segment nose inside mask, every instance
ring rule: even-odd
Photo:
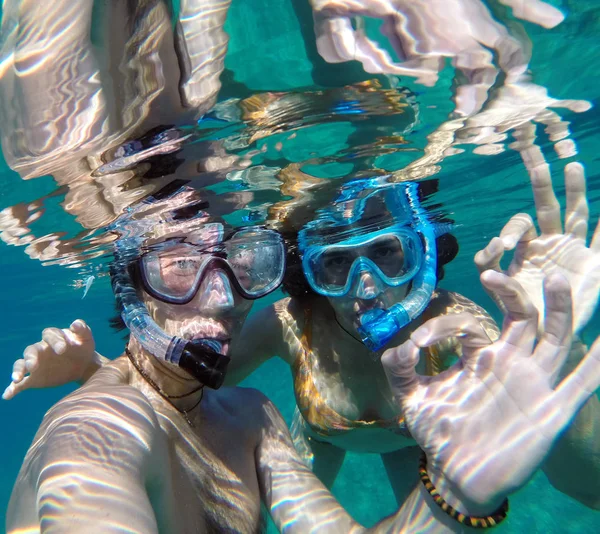
[[[215,270],[207,274],[199,289],[200,295],[200,300],[204,306],[212,309],[225,308],[230,308],[234,306],[234,299],[233,292],[229,278],[225,272],[219,270]]]
[[[361,272],[357,278],[351,295],[359,299],[367,300],[376,298],[379,295],[385,290],[385,285],[384,283],[377,274],[370,272]]]

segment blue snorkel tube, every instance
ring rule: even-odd
[[[430,302],[437,282],[437,259],[436,232],[433,224],[428,220],[427,216],[418,199],[416,183],[407,184],[406,195],[416,220],[415,230],[421,234],[424,240],[425,256],[421,268],[411,282],[413,286],[405,299],[386,310],[380,309],[369,310],[361,316],[361,323],[358,332],[363,342],[370,350],[375,351],[379,350],[392,340],[398,332],[421,314]]]

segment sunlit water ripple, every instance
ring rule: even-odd
[[[517,210],[532,212],[533,202],[525,167],[511,135],[523,125],[511,119],[499,125],[496,116],[482,114],[475,125],[450,124],[452,81],[449,68],[434,88],[425,88],[403,78],[400,82],[382,76],[374,77],[350,67],[340,76],[322,80],[323,68],[314,57],[314,50],[298,45],[306,34],[305,26],[295,26],[291,15],[282,16],[279,29],[269,28],[255,49],[249,44],[242,19],[255,17],[244,6],[234,4],[227,23],[231,38],[218,105],[197,121],[187,118],[174,127],[166,120],[133,135],[120,136],[100,129],[89,152],[85,148],[59,172],[24,180],[3,164],[0,195],[0,238],[8,245],[20,248],[2,261],[20,289],[20,299],[9,302],[14,315],[33,314],[28,328],[14,324],[2,335],[9,349],[3,369],[5,378],[19,349],[38,338],[39,326],[55,322],[43,307],[54,300],[78,306],[88,276],[105,277],[115,237],[107,228],[127,207],[178,178],[204,190],[209,213],[223,217],[234,226],[266,223],[276,228],[290,221],[298,228],[313,217],[318,208],[330,203],[342,184],[353,178],[391,174],[395,180],[437,180],[439,190],[427,200],[429,207],[454,219],[461,253],[447,268],[443,286],[486,304],[482,291],[473,285],[473,257]],[[596,51],[598,11],[594,4],[559,2],[572,10],[566,22],[551,33],[528,27],[533,40],[532,81],[547,89],[552,98],[598,101],[596,75],[600,66]],[[600,212],[600,167],[597,145],[600,134],[598,108],[580,104],[561,110],[549,120],[556,128],[545,131],[548,121],[543,104],[528,117],[521,108],[517,113],[525,125],[531,118],[537,141],[552,167],[559,194],[563,197],[562,167],[575,159],[586,165],[592,221]],[[366,522],[392,511],[389,498],[380,508],[362,509],[341,486],[356,484],[358,462],[351,457],[348,473],[335,487]],[[48,267],[43,276],[30,281],[17,273],[21,265],[32,260]],[[71,121],[83,102],[70,99],[61,116],[65,125],[84,127]],[[21,439],[15,439],[14,458],[22,456],[34,424],[23,426]],[[458,132],[453,138],[427,139],[446,123]],[[108,284],[101,284],[103,309],[98,318],[113,306]],[[594,513],[573,506],[586,526],[598,521]],[[137,118],[144,113],[135,97],[126,112]],[[280,67],[270,64],[286,36],[291,44],[279,53]],[[268,391],[268,370],[254,381]],[[264,53],[264,65],[249,67],[255,54]],[[43,168],[60,169],[60,152]],[[528,519],[522,514],[513,524],[525,528]],[[30,409],[38,418],[48,404]],[[17,464],[3,479],[14,481]],[[94,102],[94,90],[89,88],[88,103]],[[524,498],[531,504],[536,499],[526,492]],[[573,144],[559,148],[556,144],[566,140]],[[2,490],[7,499],[12,481]],[[296,49],[298,58],[285,54]],[[557,128],[565,134],[552,137]],[[95,142],[106,133],[105,143]],[[146,86],[149,95],[157,87]],[[339,74],[339,65],[330,68]]]

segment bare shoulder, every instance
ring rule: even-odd
[[[87,455],[86,447],[96,442],[101,442],[103,451],[109,447],[127,447],[131,450],[149,451],[160,427],[155,412],[147,398],[137,389],[127,383],[118,364],[111,363],[98,370],[87,383],[55,404],[46,414],[38,431],[34,444],[40,439],[45,448],[44,456],[55,453],[62,454],[57,447],[63,447],[68,443],[73,453],[79,452]],[[36,452],[33,445],[27,456]],[[121,441],[122,436],[126,438],[125,444]]]
[[[156,481],[164,482],[168,463],[168,453],[165,436],[160,428],[156,414],[146,397],[126,381],[119,363],[104,366],[83,386],[54,405],[46,414],[21,467],[11,498],[7,514],[8,530],[14,532],[39,526],[40,521],[50,521],[62,526],[55,530],[75,532],[69,521],[87,521],[91,524],[112,515],[116,518],[123,509],[136,508],[140,520],[148,532],[155,519],[149,505],[146,488],[156,486]],[[57,505],[56,496],[70,494],[76,487],[78,499],[63,499]],[[125,508],[115,509],[115,502],[121,502]],[[89,506],[80,506],[83,501]]]

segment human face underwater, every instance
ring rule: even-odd
[[[258,227],[242,229],[223,240],[224,228],[220,223],[209,223],[192,233],[162,235],[159,241],[147,240],[128,269],[122,269],[112,284],[124,307],[123,318],[133,335],[145,349],[159,359],[180,367],[206,385],[215,389],[222,385],[229,360],[228,352],[234,337],[239,332],[253,300],[274,291],[282,282],[285,266],[285,247],[278,233]]]
[[[391,184],[381,190],[369,190],[357,183],[356,189],[341,195],[342,201],[333,204],[331,209],[322,211],[319,219],[306,225],[299,235],[304,275],[314,291],[329,298],[339,323],[355,330],[362,342],[373,351],[381,349],[403,328],[422,313],[430,300],[436,285],[437,260],[436,237],[447,231],[447,225],[439,226],[431,221],[419,201],[417,183]]]
[[[304,258],[304,269],[312,289],[327,297],[340,321],[357,332],[361,324],[361,317],[366,311],[376,309],[386,310],[407,296],[409,284],[421,267],[423,255],[423,249],[419,235],[410,227],[403,225],[398,225],[363,235],[358,235],[332,245],[312,249]]]
[[[278,233],[261,228],[243,229],[234,233],[230,238],[223,240],[223,226],[216,222],[203,227],[202,239],[173,237],[148,246],[137,262],[145,297],[146,304],[154,319],[168,333],[189,341],[200,340],[217,352],[224,354],[228,352],[232,337],[239,329],[251,306],[251,301],[273,292],[282,282],[285,262],[285,249]]]

